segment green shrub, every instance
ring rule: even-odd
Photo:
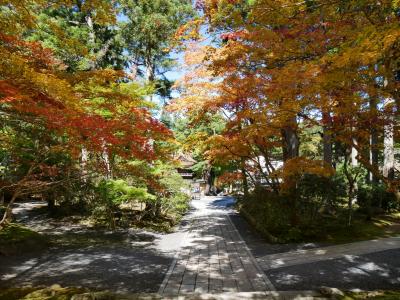
[[[98,223],[105,222],[113,228],[118,225],[129,226],[133,223],[142,223],[141,226],[147,226],[142,222],[147,222],[153,229],[156,224],[165,222],[171,226],[178,222],[183,214],[187,211],[189,204],[189,196],[184,192],[185,182],[177,172],[170,166],[163,164],[157,164],[148,171],[148,189],[145,182],[137,182],[131,184],[126,180],[103,180],[96,186],[95,191],[97,196],[96,200],[92,202],[92,213]],[[139,203],[144,204],[141,209],[133,211],[121,210],[121,204],[137,204]]]
[[[92,203],[92,214],[96,221],[100,223],[105,222],[112,228],[114,228],[118,225],[116,220],[122,221],[122,214],[119,206],[124,203],[130,203],[134,202],[139,203],[145,203],[145,204],[156,201],[156,197],[148,192],[146,187],[136,187],[129,185],[127,181],[121,179],[115,180],[107,180],[103,179],[95,188],[96,198]],[[124,220],[127,226],[129,225],[129,221]]]
[[[290,228],[289,221],[289,212],[287,202],[285,198],[274,193],[258,190],[241,200],[239,204],[239,209],[244,217],[258,230],[264,235],[272,241],[276,241],[276,237],[279,236]]]
[[[188,210],[190,197],[189,194],[185,193],[184,190],[188,190],[189,188],[186,182],[182,178],[177,171],[167,166],[164,166],[161,172],[159,182],[162,187],[162,189],[157,193],[160,198],[162,208],[165,214],[171,214],[175,216],[175,217],[184,214]]]
[[[326,213],[335,214],[345,194],[346,189],[342,178],[334,176],[331,178],[327,178],[314,175],[305,174],[299,179],[295,190],[279,194],[268,191],[261,188],[257,188],[246,198],[244,198],[240,201],[239,208],[242,213],[252,224],[270,240],[276,242],[291,242],[300,241],[315,235],[319,235],[318,226]]]
[[[304,174],[298,183],[298,186],[296,191],[298,200],[298,207],[292,209],[298,209],[302,223],[308,223],[311,225],[316,222],[322,211],[336,209],[346,195],[346,187],[342,177],[337,174],[330,178],[328,178],[310,174]]]
[[[117,180],[103,180],[99,183],[97,187],[97,191],[101,197],[105,200],[109,202],[113,205],[117,205],[128,202],[133,201],[142,202],[155,201],[156,197],[148,192],[147,188],[143,187],[136,187],[129,185],[125,180],[119,179]]]
[[[390,212],[399,209],[399,204],[394,194],[387,191],[386,187],[382,184],[362,184],[358,189],[357,202],[361,209],[369,214],[373,214],[373,212]]]

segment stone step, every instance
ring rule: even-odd
[[[251,299],[280,300],[309,300],[313,299],[317,300],[328,299],[333,299],[328,297],[324,296],[320,293],[315,291],[269,291],[265,292],[226,292],[214,294],[209,294],[189,293],[177,296],[173,295],[169,296],[165,294],[161,295],[157,294],[143,294],[134,299],[147,300],[156,300],[160,299],[173,300],[244,300]]]
[[[317,299],[315,300],[330,299],[323,296],[319,293],[312,291],[268,291],[266,292],[239,292],[235,293],[229,292],[216,294],[188,295],[181,296],[173,299],[204,300],[236,300],[255,299],[278,300],[306,300]]]

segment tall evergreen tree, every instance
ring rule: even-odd
[[[175,33],[194,13],[191,0],[120,0],[122,12],[126,19],[123,26],[123,35],[129,55],[129,60],[130,64],[137,68],[138,72],[145,76],[148,81],[153,82],[160,76],[162,78],[166,71],[169,71],[174,62],[170,55]]]

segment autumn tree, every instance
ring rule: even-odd
[[[213,41],[207,48],[202,65],[210,75],[202,76],[199,72],[195,82],[210,76],[218,83],[209,97],[204,97],[202,93],[193,92],[191,98],[184,95],[177,102],[184,109],[195,114],[199,111],[219,111],[225,115],[227,122],[225,129],[221,134],[210,137],[207,141],[212,147],[208,153],[215,159],[220,158],[236,162],[237,167],[254,188],[261,183],[279,195],[287,194],[292,209],[300,211],[304,208],[304,203],[299,205],[302,180],[311,174],[328,183],[335,170],[346,173],[348,204],[350,214],[357,196],[357,184],[364,179],[367,170],[375,180],[385,184],[387,190],[398,196],[399,184],[394,165],[394,147],[398,134],[398,85],[397,72],[399,29],[398,24],[398,4],[394,1],[350,1],[337,3],[328,1],[307,1],[303,2],[262,0],[252,1],[198,1],[209,36]],[[312,140],[318,151],[308,151],[305,144]],[[186,86],[207,89],[207,85],[189,82]],[[298,223],[295,213],[291,218],[292,224]]]
[[[79,1],[72,5],[67,1],[51,5],[32,0],[1,5],[2,20],[9,20],[1,23],[0,52],[3,58],[0,64],[0,115],[6,142],[2,150],[7,159],[2,162],[2,171],[12,169],[10,163],[17,164],[21,171],[26,170],[15,177],[2,173],[12,182],[3,182],[1,190],[11,188],[12,196],[1,222],[6,222],[14,201],[23,193],[28,195],[38,191],[49,191],[45,187],[53,186],[70,178],[67,170],[76,169],[76,162],[81,155],[81,150],[86,148],[90,155],[90,173],[85,172],[83,176],[96,176],[109,173],[108,164],[103,157],[106,153],[107,159],[116,158],[119,162],[135,159],[151,162],[157,158],[167,159],[168,154],[164,155],[159,143],[171,137],[170,131],[150,114],[147,103],[141,95],[140,86],[130,81],[121,69],[120,59],[113,60],[115,53],[119,53],[117,39],[112,31],[116,13],[115,9],[108,1]],[[26,142],[32,141],[36,154],[32,156],[23,148],[17,152],[12,151],[18,140],[12,137],[27,131]],[[73,162],[64,170],[51,157],[58,152]],[[81,41],[81,37],[87,37],[86,44]],[[59,179],[53,179],[62,175],[66,177]],[[22,124],[21,128],[14,124]],[[42,137],[39,132],[45,133]]]

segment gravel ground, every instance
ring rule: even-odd
[[[309,290],[316,289],[323,286],[335,287],[344,290],[352,290],[356,289],[367,290],[400,290],[400,249],[388,250],[371,254],[358,256],[348,256],[342,259],[337,259],[282,268],[269,271],[264,271],[273,283],[277,290]]]
[[[14,211],[17,221],[58,241],[56,246],[40,253],[30,253],[24,250],[26,254],[18,256],[0,256],[0,288],[59,284],[63,286],[81,286],[93,289],[108,290],[124,293],[147,292],[157,292],[160,285],[173,259],[174,254],[180,246],[181,232],[170,234],[161,234],[149,232],[142,230],[120,230],[116,232],[94,230],[79,224],[63,221],[52,220],[39,213],[45,204],[41,202],[18,203]]]
[[[157,292],[158,289],[171,262],[171,258],[147,249],[130,249],[114,246],[97,246],[82,249],[58,250],[44,253],[39,256],[30,256],[13,260],[0,258],[2,279],[0,287],[14,287],[30,285],[34,286],[41,285],[49,286],[53,284],[59,284],[64,287],[71,286],[76,287],[80,286],[93,289],[118,291],[122,293],[141,292]]]
[[[304,264],[264,271],[277,290],[282,290],[286,291],[295,290],[314,290],[318,289],[322,286],[334,287],[345,290],[355,290],[359,289],[364,290],[400,290],[400,249],[388,250],[360,256],[347,256],[344,258]],[[329,246],[329,244],[316,244],[312,243],[304,244],[269,244],[242,218],[236,214],[230,217],[242,236],[252,253],[256,258],[270,254],[274,254],[303,249],[309,249]]]

